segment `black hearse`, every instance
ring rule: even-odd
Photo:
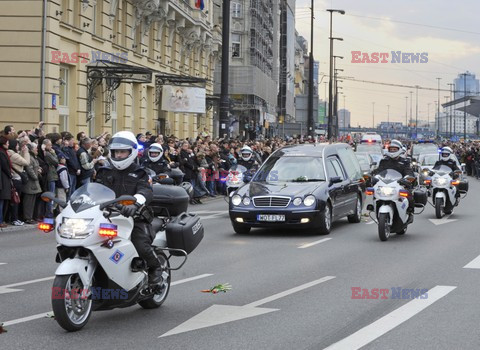
[[[365,197],[365,181],[358,161],[349,145],[344,143],[336,144],[309,144],[284,147],[274,152],[264,163],[249,182],[231,194],[229,201],[229,214],[235,233],[248,233],[252,227],[290,228],[309,228],[320,234],[326,234],[330,233],[332,221],[345,217],[352,223],[360,223],[362,210]]]

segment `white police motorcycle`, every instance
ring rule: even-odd
[[[452,169],[446,165],[442,165],[437,169],[432,169],[430,172],[431,178],[427,178],[425,181],[426,184],[431,186],[431,192],[433,205],[435,208],[435,214],[438,219],[442,218],[444,214],[448,215],[452,213],[454,208],[459,204],[459,197],[456,192],[459,191],[458,186],[462,182],[458,179],[453,179],[452,174]],[[454,174],[458,177],[462,172],[461,170],[457,170]]]
[[[148,285],[147,265],[140,257],[131,241],[131,235],[134,224],[133,218],[121,216],[118,205],[130,205],[136,202],[135,197],[123,195],[117,198],[111,189],[98,183],[90,183],[79,188],[72,195],[68,203],[60,200],[51,192],[42,193],[42,199],[55,202],[65,209],[54,219],[45,219],[38,227],[45,232],[55,230],[58,251],[56,261],[61,265],[56,269],[52,292],[52,305],[55,318],[61,327],[69,331],[78,331],[87,324],[93,310],[107,310],[126,307],[137,304],[147,309],[158,308],[166,299],[170,289],[171,271],[180,269],[187,260],[187,256],[199,243],[203,237],[203,227],[198,217],[184,212],[175,217],[160,217],[155,212],[152,226],[155,237],[152,245],[161,264],[162,272],[162,283],[154,287]],[[172,256],[184,257],[178,267],[170,268],[170,260]],[[159,207],[164,203],[153,203]],[[188,195],[186,199],[188,206]]]
[[[239,188],[243,186],[248,180],[246,179],[247,173],[247,168],[241,165],[235,164],[230,169],[225,179],[227,191],[227,196],[229,196],[235,191]]]
[[[410,214],[407,211],[409,204],[408,197],[412,194],[404,187],[415,181],[415,177],[409,176],[403,177],[398,171],[391,169],[387,169],[376,175],[372,180],[374,187],[367,188],[366,195],[373,195],[373,204],[367,205],[367,210],[376,212],[376,221],[378,225],[378,234],[381,241],[387,241],[391,233],[395,233],[402,235],[406,233],[408,225],[414,221],[409,219]]]

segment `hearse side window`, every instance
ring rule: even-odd
[[[327,171],[329,175],[329,179],[330,178],[338,176],[342,178],[343,179],[345,179],[341,166],[337,158],[336,157],[332,157],[328,159],[327,164]]]
[[[357,180],[362,178],[362,173],[361,168],[351,148],[341,148],[337,151],[348,176],[352,180]]]

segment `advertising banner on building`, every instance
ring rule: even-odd
[[[206,113],[206,92],[205,88],[164,85],[162,88],[162,94],[161,109],[164,111],[169,111],[179,113]]]

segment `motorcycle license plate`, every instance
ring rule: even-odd
[[[259,214],[257,215],[257,219],[258,221],[269,222],[284,222],[285,220],[285,215],[269,214]]]

